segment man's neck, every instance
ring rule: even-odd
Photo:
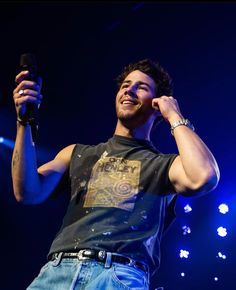
[[[137,128],[130,128],[121,123],[120,120],[118,120],[114,134],[117,135],[118,135],[131,138],[136,138],[138,139],[150,141],[150,133],[151,129],[150,125],[146,123],[143,125]]]

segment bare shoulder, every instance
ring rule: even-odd
[[[38,171],[40,174],[45,176],[55,172],[63,174],[69,167],[70,162],[73,150],[76,144],[72,144],[64,148],[56,155],[54,159],[39,167],[38,170]]]
[[[76,144],[71,144],[73,145],[70,145],[64,148],[56,155],[55,159],[59,159],[63,160],[67,163],[68,162],[69,164],[72,154],[72,153]]]

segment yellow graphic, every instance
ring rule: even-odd
[[[131,211],[133,210],[136,197],[139,190],[139,183],[141,167],[141,162],[136,160],[127,160],[122,158],[110,157],[103,156],[96,163],[93,168],[90,180],[88,184],[88,190],[85,198],[84,207],[114,207],[126,210]]]

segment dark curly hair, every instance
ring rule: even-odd
[[[159,97],[164,95],[167,96],[172,96],[173,94],[173,84],[172,79],[169,75],[167,71],[157,62],[155,62],[149,59],[144,59],[137,62],[128,64],[128,66],[124,67],[124,69],[122,73],[115,79],[119,90],[121,86],[126,77],[134,70],[138,70],[146,74],[151,77],[154,81],[156,85],[156,97]],[[153,124],[153,128],[155,128],[158,123],[164,118],[161,117],[157,117]]]
[[[130,63],[129,65],[125,67],[122,73],[116,78],[116,80],[119,89],[124,80],[132,71],[137,70],[138,70],[146,74],[151,77],[154,81],[156,85],[156,97],[159,97],[163,95],[169,96],[173,95],[173,89],[172,80],[167,71],[157,62],[155,62],[149,59],[144,59],[134,63]]]

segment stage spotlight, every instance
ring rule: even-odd
[[[183,271],[181,274],[181,277],[185,277],[185,273]]]
[[[186,226],[182,226],[183,234],[184,235],[190,234],[191,232],[191,231],[190,227]]]
[[[219,251],[216,257],[218,258],[225,259],[226,259],[226,255],[225,255],[220,252]]]
[[[223,204],[220,204],[218,208],[220,213],[225,214],[229,211],[229,208],[227,204],[221,203]]]
[[[13,140],[8,139],[1,136],[0,139],[0,143],[11,149],[15,148],[14,147],[14,143],[15,144]]]
[[[186,260],[189,256],[189,251],[181,249],[179,254],[180,258],[185,258]]]
[[[218,277],[214,277],[214,281],[218,281]]]
[[[221,226],[222,227],[218,227],[217,231],[219,236],[224,237],[227,235],[227,229]]]
[[[184,208],[185,213],[188,213],[192,211],[192,209],[190,205],[188,203]]]

